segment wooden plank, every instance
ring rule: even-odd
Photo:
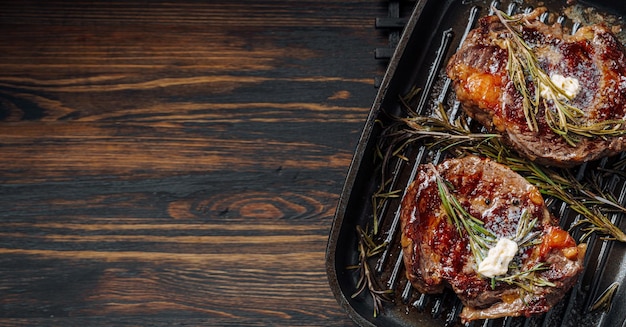
[[[387,15],[384,1],[248,1],[45,1],[5,3],[0,11],[0,230],[0,326],[47,325],[130,326],[212,325],[217,326],[343,326],[353,324],[334,299],[325,277],[324,252],[338,197],[356,144],[375,93],[374,79],[385,67],[376,61],[372,50],[385,43],[385,36],[374,30],[375,17]]]

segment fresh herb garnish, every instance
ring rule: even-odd
[[[436,180],[439,195],[445,212],[452,225],[456,227],[457,231],[462,238],[467,234],[471,252],[475,259],[476,265],[483,261],[486,256],[489,249],[494,246],[497,241],[496,235],[484,227],[484,222],[474,217],[464,209],[456,197],[452,195],[445,181],[439,174],[435,166],[430,165],[431,170],[434,172]]]
[[[538,272],[543,271],[549,269],[549,267],[543,263],[538,263],[532,267],[528,269],[520,270],[522,269],[515,269],[513,273],[505,276],[498,276],[494,278],[496,282],[497,281],[517,286],[527,292],[533,292],[532,287],[554,287],[555,284],[544,278],[537,275]]]

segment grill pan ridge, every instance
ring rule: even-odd
[[[371,198],[381,182],[377,166],[374,162],[376,147],[383,128],[376,122],[389,123],[389,116],[402,114],[399,98],[416,86],[422,90],[414,108],[419,114],[427,114],[440,103],[444,104],[450,117],[454,117],[460,109],[445,73],[445,65],[479,17],[489,14],[492,6],[509,13],[525,12],[540,5],[548,7],[549,11],[559,15],[558,21],[576,30],[577,25],[562,13],[567,1],[515,1],[510,2],[488,1],[423,0],[417,2],[390,61],[356,149],[337,208],[326,251],[326,268],[330,286],[338,302],[352,319],[361,326],[462,326],[458,317],[462,306],[456,295],[449,290],[440,295],[423,295],[413,289],[404,274],[399,234],[399,198],[387,201],[379,212],[381,230],[375,241],[388,244],[381,253],[367,262],[382,288],[394,290],[393,303],[384,303],[382,312],[374,318],[374,304],[367,291],[353,297],[357,289],[358,273],[348,268],[359,263],[357,226],[364,228],[372,223],[373,211]],[[512,317],[471,322],[468,326],[588,326],[609,327],[626,326],[626,284],[626,244],[602,239],[593,233],[589,239],[584,271],[578,282],[559,304],[546,314],[530,318]],[[447,154],[433,151],[418,145],[405,154],[410,161],[396,160],[389,163],[391,189],[405,190],[416,174],[418,164],[427,162],[438,163]],[[600,181],[605,188],[611,191],[622,206],[626,205],[626,185],[623,177],[610,175]],[[572,171],[581,180],[598,168],[608,167],[615,161],[626,159],[626,152],[615,157],[581,165]],[[626,12],[624,2],[604,0],[580,3],[585,6],[596,8],[601,12],[616,15]],[[562,218],[561,226],[567,229],[579,219],[566,205],[556,201],[549,201],[551,212]],[[594,303],[610,286],[616,286],[611,306],[602,310],[589,310]],[[626,230],[626,220],[618,213],[609,216],[622,231]],[[573,236],[578,239],[582,232],[572,229]]]

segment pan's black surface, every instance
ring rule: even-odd
[[[457,317],[460,305],[453,293],[421,297],[413,292],[403,297],[401,293],[409,289],[400,263],[398,239],[393,220],[398,205],[397,200],[389,202],[386,210],[381,238],[386,238],[391,243],[384,261],[372,261],[371,266],[379,264],[381,268],[377,276],[384,285],[391,279],[390,288],[395,290],[394,303],[385,303],[383,314],[373,317],[374,305],[366,291],[352,299],[359,275],[347,267],[358,263],[356,226],[372,225],[372,197],[380,182],[374,161],[376,144],[383,128],[376,121],[388,122],[388,116],[402,113],[399,97],[406,94],[415,86],[422,89],[424,95],[417,107],[418,112],[431,110],[440,101],[453,107],[455,100],[444,72],[445,64],[461,41],[466,31],[478,17],[488,14],[491,4],[516,12],[539,5],[534,1],[504,3],[484,1],[424,0],[418,1],[391,60],[372,107],[354,156],[337,209],[333,226],[329,238],[326,256],[327,272],[331,287],[339,303],[356,323],[362,326],[436,326],[461,325]],[[547,314],[531,318],[512,318],[474,322],[473,326],[626,326],[626,285],[622,285],[626,277],[626,246],[622,243],[605,241],[593,236],[589,241],[585,272],[579,282],[560,304]],[[610,310],[589,312],[589,308],[602,292],[614,283],[619,283]],[[585,6],[597,8],[602,12],[617,15],[626,12],[626,2],[602,0],[581,2]],[[404,187],[411,178],[411,164],[433,158],[413,153],[410,164],[397,170],[397,185]],[[613,183],[616,197],[624,206],[626,193],[623,180],[615,177],[605,182]],[[567,5],[566,1],[548,1],[544,3],[552,13],[562,14]],[[622,230],[626,230],[626,220],[616,214],[615,221]],[[394,280],[393,268],[402,270]],[[558,214],[567,213],[567,208],[561,208]],[[572,220],[566,220],[562,225],[570,224]]]

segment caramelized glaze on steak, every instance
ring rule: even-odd
[[[448,63],[447,74],[453,80],[457,98],[461,101],[466,112],[489,130],[502,134],[506,143],[524,156],[541,164],[563,167],[569,167],[602,157],[613,155],[626,149],[626,138],[622,136],[583,138],[573,147],[550,129],[544,118],[545,107],[542,102],[539,106],[537,116],[538,130],[531,130],[527,125],[523,111],[522,96],[511,81],[507,72],[508,51],[504,41],[513,37],[496,15],[480,18],[476,28],[471,31],[464,42]],[[537,19],[546,8],[539,8],[525,16],[521,35],[525,42],[531,46],[542,69],[550,76],[554,74],[576,78],[580,85],[580,92],[569,102],[585,112],[581,120],[585,126],[604,121],[613,120],[624,121],[626,114],[626,60],[623,47],[612,33],[603,25],[583,26],[572,35],[565,32],[560,24],[546,25]],[[527,81],[528,87],[534,91],[532,81]]]
[[[461,315],[463,321],[511,316],[529,315],[547,312],[572,287],[581,271],[585,249],[584,245],[577,246],[571,236],[557,225],[554,217],[550,215],[538,190],[519,175],[508,168],[491,160],[470,156],[460,159],[450,159],[437,166],[421,164],[418,176],[411,184],[402,202],[401,213],[402,234],[401,240],[407,277],[415,288],[422,293],[440,293],[447,287],[451,288],[465,305]],[[531,218],[538,218],[533,230],[538,243],[533,245],[520,248],[514,260],[523,270],[541,263],[547,264],[546,269],[536,274],[555,285],[548,287],[531,286],[532,291],[524,291],[521,287],[500,281],[492,288],[491,279],[478,275],[476,262],[469,248],[467,234],[459,232],[448,217],[443,207],[436,180],[438,176],[451,185],[451,193],[469,214],[484,222],[484,226],[499,238],[511,238],[515,235],[522,212],[526,210]]]

